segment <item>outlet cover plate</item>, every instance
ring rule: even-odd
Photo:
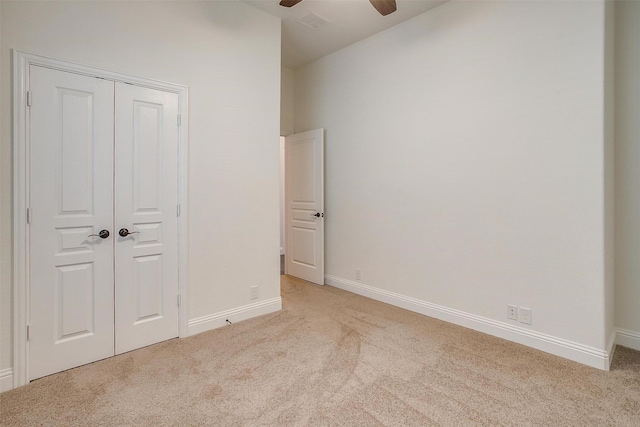
[[[532,323],[532,310],[528,308],[521,307],[519,310],[519,315],[520,321],[521,323],[531,325]]]
[[[518,307],[514,305],[508,305],[508,319],[513,320],[518,320]]]

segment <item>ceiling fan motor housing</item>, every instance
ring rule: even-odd
[[[395,0],[369,0],[375,9],[383,16],[385,16],[396,11],[397,9]],[[297,4],[303,0],[281,0],[279,4],[284,7],[291,7]]]

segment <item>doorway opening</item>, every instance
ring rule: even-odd
[[[286,274],[285,265],[285,137],[281,135],[279,142],[280,163],[279,164],[280,168],[279,193],[280,219],[280,274],[282,275]]]

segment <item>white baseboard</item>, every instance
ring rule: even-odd
[[[220,327],[225,326],[227,319],[233,323],[278,311],[282,309],[282,303],[281,296],[267,300],[258,302],[233,309],[189,320],[188,323],[188,336],[190,336]]]
[[[3,392],[13,389],[13,369],[11,368],[5,368],[7,369],[0,370],[0,393]]]
[[[618,328],[616,331],[616,335],[615,344],[623,346],[632,349],[640,351],[640,332],[623,329]]]
[[[527,346],[571,360],[602,370],[609,370],[611,352],[563,339],[491,319],[442,306],[392,292],[326,274],[325,279],[326,284],[351,292],[428,316],[482,332]]]

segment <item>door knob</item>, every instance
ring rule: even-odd
[[[109,231],[105,229],[103,229],[97,234],[91,234],[87,237],[99,237],[103,239],[105,239],[109,237],[110,235]]]
[[[131,234],[139,234],[139,232],[135,231],[136,232],[131,232],[126,228],[121,228],[118,233],[121,237],[125,237]]]
[[[310,215],[314,217],[318,217],[318,218],[322,216],[323,218],[324,216],[323,212],[322,214],[318,212],[314,214],[312,214]]]

